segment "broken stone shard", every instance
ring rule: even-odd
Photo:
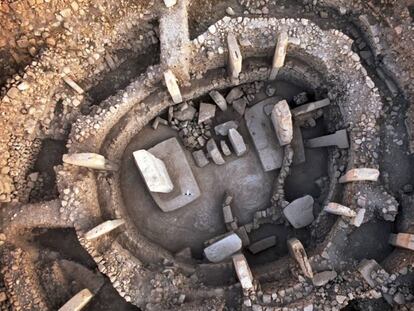
[[[298,263],[301,269],[305,276],[309,278],[313,278],[313,272],[309,261],[305,250],[302,244],[298,239],[294,238],[287,240],[287,242],[288,248],[291,255]]]
[[[59,307],[59,311],[79,311],[83,309],[93,297],[94,296],[89,289],[83,289],[74,296],[68,301],[60,308]]]
[[[344,176],[342,176],[339,180],[340,183],[344,183],[356,181],[377,181],[380,173],[377,169],[367,168],[355,168],[357,169],[352,169],[348,171],[347,172]]]
[[[215,141],[211,138],[207,143],[207,146],[206,146],[208,154],[215,164],[219,165],[223,165],[225,162],[225,161],[219,150]]]
[[[126,222],[122,219],[118,219],[114,220],[109,220],[104,222],[90,230],[85,234],[85,238],[88,240],[93,240],[114,230],[124,224]]]
[[[245,290],[249,290],[253,289],[253,276],[249,266],[245,257],[243,254],[237,254],[233,256],[233,262],[236,272],[237,275],[243,289]]]
[[[237,40],[237,39],[233,33],[229,33],[227,36],[228,54],[229,52],[228,61],[230,78],[235,79],[237,79],[242,69],[242,57],[239,46]]]
[[[231,208],[229,205],[227,205],[223,207],[223,212],[224,220],[225,224],[231,223],[234,220]]]
[[[209,120],[215,116],[216,106],[211,104],[205,103],[201,103],[200,105],[198,121],[198,124],[200,124],[208,120]]]
[[[278,36],[275,50],[273,60],[271,71],[269,79],[273,81],[276,77],[280,68],[284,66],[284,65],[289,37],[286,31],[282,31]]]
[[[145,150],[139,150],[132,153],[138,167],[145,182],[147,186],[151,192],[155,192],[168,193],[172,191],[174,187],[167,170],[165,165],[163,161],[157,158],[149,152]]]
[[[298,229],[307,226],[313,222],[314,218],[313,213],[313,209],[314,199],[309,194],[305,196],[297,199],[292,202],[284,208],[283,212],[285,216],[289,222],[294,228]]]
[[[218,107],[223,111],[226,111],[227,109],[227,104],[226,100],[218,91],[214,90],[209,93],[210,96]]]
[[[185,109],[174,112],[174,118],[180,121],[189,121],[193,120],[196,112],[196,110],[193,106],[187,105],[187,107]]]
[[[237,156],[241,156],[246,153],[247,149],[246,145],[243,139],[243,138],[236,129],[230,129],[228,133],[229,138],[232,145],[233,149]]]
[[[282,100],[275,105],[272,111],[271,117],[274,128],[276,132],[277,137],[281,146],[285,145],[290,144],[293,138],[293,127],[291,115],[290,110],[288,104],[286,100]]]
[[[337,277],[337,273],[334,271],[325,271],[315,274],[312,280],[314,286],[319,287],[326,285],[328,282],[336,278]]]
[[[238,127],[238,123],[235,121],[228,121],[224,123],[222,123],[214,127],[214,130],[217,136],[218,135],[227,136],[230,129],[237,129]]]
[[[321,147],[336,146],[339,148],[344,149],[349,148],[349,144],[348,139],[347,132],[344,128],[343,130],[339,130],[332,134],[319,137],[307,140],[305,144],[307,148],[316,148]]]
[[[396,234],[390,234],[389,241],[390,244],[396,247],[404,248],[406,249],[413,250],[414,252],[414,236],[413,234],[405,233],[400,233]]]
[[[177,104],[182,102],[182,98],[180,90],[175,76],[171,70],[167,70],[164,74],[164,79],[168,90],[173,101],[173,102]]]
[[[359,209],[355,217],[351,220],[351,224],[355,226],[356,227],[360,227],[363,222],[366,210],[365,208],[360,208],[362,209]]]
[[[350,217],[354,217],[357,215],[356,212],[351,209],[350,208],[337,203],[331,202],[324,207],[324,211],[329,213],[341,216]]]
[[[276,236],[274,235],[267,237],[258,241],[253,243],[249,246],[249,250],[254,254],[256,254],[274,246],[275,244],[276,246]]]
[[[207,259],[212,262],[216,263],[224,260],[240,250],[242,246],[242,242],[240,238],[234,233],[229,235],[222,239],[221,239],[204,249],[204,253]]]
[[[192,153],[194,160],[198,167],[205,167],[207,164],[208,166],[209,161],[206,156],[203,150],[197,150]]]
[[[321,100],[303,105],[302,105],[291,110],[293,117],[295,117],[311,112],[315,110],[320,109],[329,105],[330,105],[330,101],[329,98],[328,98]]]
[[[104,158],[104,156],[94,153],[75,153],[73,154],[64,154],[62,159],[64,163],[85,167],[93,169],[102,170],[109,170],[114,171],[118,170],[118,165],[111,161]]]

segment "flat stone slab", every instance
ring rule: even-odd
[[[242,136],[240,134],[236,129],[230,129],[228,135],[234,151],[235,152],[237,156],[241,156],[246,153],[247,149],[247,148]]]
[[[276,241],[277,239],[275,235],[271,236],[270,236],[258,241],[253,243],[249,246],[249,250],[254,254],[256,254],[276,245]]]
[[[204,254],[208,260],[215,263],[220,262],[229,257],[240,250],[242,246],[242,240],[234,233],[221,239],[212,244],[204,249]]]
[[[249,266],[245,257],[243,254],[238,254],[233,256],[233,262],[235,269],[236,273],[241,284],[242,288],[246,290],[253,289],[253,276]]]
[[[333,271],[325,271],[315,274],[312,280],[314,286],[319,287],[326,285],[328,282],[336,278],[337,277],[337,273],[336,272],[332,270]]]
[[[122,219],[117,219],[113,220],[109,220],[102,223],[90,230],[85,234],[85,238],[88,240],[93,240],[114,230],[124,224],[126,222]]]
[[[208,154],[215,164],[219,165],[223,165],[225,162],[221,153],[216,143],[212,137],[207,143],[207,146],[206,146]]]
[[[217,125],[214,128],[214,130],[217,136],[218,135],[227,136],[230,129],[237,129],[239,125],[237,121],[235,121],[231,120]]]
[[[274,105],[280,100],[276,97],[274,98],[269,98],[259,102],[248,109],[245,114],[246,125],[251,136],[256,150],[263,167],[264,171],[271,171],[279,168],[282,166],[283,156],[283,150],[278,141],[269,115],[272,110]],[[293,164],[296,165],[305,162],[305,152],[300,128],[294,125],[294,136],[291,144],[294,151]]]
[[[197,199],[201,193],[197,182],[195,179],[183,149],[176,138],[174,137],[160,143],[148,150],[149,152],[163,161],[170,175],[171,180],[175,186],[173,190],[169,193],[156,193],[150,192],[154,200],[161,209],[165,212],[173,211],[190,203]]]
[[[209,164],[209,161],[206,156],[203,150],[197,150],[192,153],[194,160],[198,167],[204,167]]]
[[[319,137],[307,140],[305,144],[307,148],[317,148],[322,147],[337,146],[338,148],[345,149],[349,148],[349,144],[347,132],[344,128],[343,130],[339,130],[332,134]]]
[[[365,260],[362,260],[357,269],[361,274],[362,276],[371,287],[374,288],[376,287],[377,283],[371,276],[372,271],[377,271],[383,268],[374,260],[373,259],[369,260],[367,259],[363,259]]]
[[[198,120],[198,124],[200,124],[208,120],[209,120],[215,116],[216,108],[216,106],[212,104],[205,103],[201,103],[200,106]]]
[[[350,217],[354,217],[357,215],[356,212],[351,209],[350,208],[334,202],[330,202],[324,207],[324,211],[325,211],[329,213],[341,216]]]
[[[222,94],[215,90],[209,92],[210,97],[212,98],[215,103],[222,111],[226,111],[227,109],[227,104],[226,100]]]
[[[339,183],[344,183],[356,181],[377,181],[380,173],[377,169],[367,168],[358,168],[356,169],[352,169],[346,172],[346,174],[342,176],[339,180]]]
[[[390,244],[396,247],[404,248],[410,250],[414,250],[414,236],[413,234],[405,233],[399,233],[397,234],[390,234],[389,241]]]
[[[283,212],[285,216],[289,222],[293,227],[297,229],[305,227],[309,225],[314,221],[313,210],[314,199],[309,195],[304,196],[293,201],[288,205],[284,208]]]
[[[90,290],[86,288],[79,292],[63,305],[58,311],[79,311],[83,309],[89,302],[93,297],[94,296]]]
[[[320,109],[329,105],[330,105],[330,100],[327,98],[322,100],[302,105],[291,110],[292,115],[295,117],[311,112],[315,110]]]

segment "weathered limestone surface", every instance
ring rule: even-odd
[[[88,290],[90,289],[83,289],[74,296],[68,301],[60,308],[59,307],[59,311],[79,311],[83,309],[93,297],[93,294]]]
[[[284,66],[287,48],[289,37],[286,31],[282,31],[278,36],[277,43],[274,54],[273,60],[272,67],[269,79],[273,81],[276,77],[280,68]]]
[[[88,240],[93,240],[114,230],[124,224],[126,222],[122,219],[117,219],[115,220],[110,220],[106,221],[95,227],[89,231],[85,234],[85,238]]]
[[[229,70],[230,78],[234,79],[238,79],[238,77],[242,69],[242,57],[238,43],[235,35],[231,33],[230,32],[227,36],[227,40],[228,50],[229,54],[228,59]]]
[[[247,148],[242,136],[240,134],[236,129],[230,129],[228,133],[229,138],[232,145],[233,149],[237,156],[241,156],[246,153],[247,149]]]
[[[102,170],[112,170],[114,171],[118,169],[117,165],[111,161],[104,158],[104,156],[94,153],[75,153],[73,154],[65,154],[62,159],[64,163],[85,167],[93,169]]]
[[[242,246],[242,242],[240,238],[234,233],[212,244],[204,249],[204,253],[207,259],[212,262],[216,263],[221,261],[229,257],[240,250]]]
[[[221,153],[217,146],[216,141],[215,143],[214,139],[210,139],[207,143],[207,146],[206,146],[208,154],[215,164],[219,165],[223,165],[225,162]]]
[[[199,124],[211,119],[212,118],[215,116],[216,108],[216,106],[211,104],[206,103],[202,103],[201,102],[199,111],[198,122]]]
[[[288,248],[291,255],[298,263],[302,271],[306,277],[313,278],[313,272],[305,250],[302,244],[298,239],[294,238],[287,240],[287,242]]]
[[[331,146],[336,146],[339,148],[344,149],[349,148],[349,145],[347,131],[344,129],[337,131],[333,134],[323,136],[307,140],[308,141],[304,144],[308,147],[311,148],[326,147]]]
[[[230,129],[237,129],[239,125],[237,121],[235,121],[231,120],[217,125],[217,126],[214,127],[214,130],[217,135],[227,136]]]
[[[337,277],[337,273],[334,271],[325,271],[315,274],[312,280],[314,286],[320,287],[325,285],[330,281],[336,278]]]
[[[328,98],[314,102],[302,105],[291,110],[292,116],[295,117],[311,112],[315,110],[320,109],[329,105],[330,105],[330,101],[329,98]]]
[[[352,169],[346,172],[346,174],[339,179],[339,183],[344,183],[356,181],[377,181],[380,173],[377,169],[367,168],[355,168],[357,169]]]
[[[324,207],[324,211],[325,211],[329,213],[341,216],[350,217],[354,217],[357,215],[356,212],[351,209],[350,208],[334,202],[330,202]]]
[[[149,152],[145,150],[140,150],[133,152],[133,157],[148,188],[151,192],[155,192],[168,193],[172,191],[174,187],[166,167],[163,161],[157,158]]]
[[[254,254],[256,254],[267,249],[276,245],[276,237],[277,236],[273,235],[253,243],[249,246],[249,250]]]
[[[253,289],[253,276],[249,266],[245,257],[243,254],[238,254],[233,256],[233,262],[236,272],[237,275],[243,289],[245,290],[249,290]]]
[[[286,100],[282,100],[276,104],[273,108],[271,116],[272,122],[278,139],[281,146],[285,145],[290,144],[293,138],[293,128],[292,119],[289,106]]]
[[[356,227],[360,227],[364,220],[364,218],[366,210],[365,208],[362,208],[358,210],[356,216],[351,220],[351,224],[355,226]]]
[[[209,93],[210,96],[218,107],[223,111],[226,111],[227,109],[227,104],[226,100],[223,95],[221,95],[218,91],[214,90]]]
[[[231,155],[231,151],[227,144],[224,140],[221,140],[220,142],[220,146],[222,151],[225,156],[229,156]]]
[[[313,209],[314,199],[309,194],[305,196],[297,199],[293,201],[288,205],[284,208],[283,212],[285,216],[289,222],[294,228],[298,229],[307,226],[313,222],[314,218],[313,213]]]
[[[245,112],[246,107],[248,103],[248,100],[245,98],[247,97],[242,97],[242,98],[234,100],[233,103],[233,108],[239,115],[243,116]]]
[[[394,246],[407,249],[412,250],[414,251],[414,236],[413,234],[405,233],[399,233],[397,234],[390,234],[389,241],[390,244]]]
[[[177,79],[174,74],[171,70],[167,70],[164,74],[164,80],[173,102],[177,104],[182,102],[182,97],[180,89],[177,82]]]

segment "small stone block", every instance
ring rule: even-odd
[[[405,233],[400,233],[396,234],[390,234],[389,243],[394,246],[397,247],[403,248],[414,251],[414,236],[413,234]]]
[[[236,129],[230,129],[228,135],[233,148],[237,156],[241,156],[246,153],[247,149],[246,145],[243,139],[243,138]]]
[[[360,227],[364,220],[364,218],[366,210],[365,208],[360,208],[362,209],[359,209],[355,217],[351,220],[351,224],[355,226],[356,227]]]
[[[215,263],[220,262],[225,259],[229,257],[240,250],[242,246],[242,242],[240,238],[234,233],[222,239],[221,239],[204,249],[204,254],[208,260]]]
[[[177,0],[164,0],[164,3],[167,8],[169,8],[173,6],[177,3]]]
[[[230,223],[234,220],[231,208],[229,205],[227,205],[223,207],[223,211],[224,221],[226,224]]]
[[[249,245],[250,244],[250,240],[246,229],[245,226],[240,226],[242,227],[237,228],[236,233],[240,238],[242,241],[242,245],[245,247]]]
[[[63,78],[64,82],[70,86],[72,88],[79,94],[83,94],[84,92],[84,90],[75,82],[69,77],[68,76],[64,76]]]
[[[248,101],[246,97],[243,97],[239,99],[233,101],[233,107],[236,112],[242,116],[244,115],[245,110],[248,103]]]
[[[237,275],[243,289],[245,290],[249,290],[253,289],[253,276],[250,269],[246,259],[244,255],[242,254],[238,254],[233,256],[233,262],[236,272]]]
[[[302,105],[291,110],[292,116],[295,117],[320,109],[329,105],[330,105],[330,101],[329,98],[328,98],[321,100],[303,105]]]
[[[167,70],[164,74],[164,79],[168,90],[174,103],[180,103],[182,102],[182,98],[180,90],[175,76],[171,70]]]
[[[125,223],[126,222],[122,219],[118,219],[114,220],[109,220],[104,222],[90,230],[85,234],[85,238],[88,240],[93,240],[114,230]]]
[[[90,291],[89,289],[83,289],[74,296],[68,301],[60,308],[59,307],[59,311],[79,311],[83,309],[93,297],[93,295]]]
[[[313,207],[314,201],[311,195],[307,195],[297,199],[293,201],[288,205],[284,208],[283,212],[285,216],[289,222],[293,227],[297,229],[305,227],[312,223],[314,219],[313,212]]]
[[[226,97],[226,99],[227,103],[232,104],[234,100],[235,100],[243,96],[244,95],[243,90],[239,87],[235,87],[230,91]]]
[[[294,238],[287,240],[287,242],[288,248],[291,255],[298,263],[301,269],[305,276],[312,279],[313,277],[313,272],[305,250],[302,244],[298,239]]]
[[[211,104],[205,103],[201,103],[200,105],[198,121],[198,124],[200,124],[208,120],[209,120],[215,116],[216,106]]]
[[[227,109],[227,104],[226,100],[218,91],[214,90],[209,93],[210,96],[218,107],[223,111],[226,111]]]
[[[228,121],[224,123],[222,123],[214,127],[214,130],[217,136],[218,135],[227,136],[230,129],[237,129],[239,125],[236,121]]]
[[[361,274],[362,276],[371,287],[374,288],[376,287],[377,283],[371,276],[372,271],[377,271],[382,268],[381,267],[376,261],[372,259],[370,260],[365,259],[363,260],[362,260],[357,269]]]
[[[210,139],[207,143],[207,151],[210,157],[213,161],[214,163],[218,165],[222,165],[225,164],[225,161],[222,156],[220,152],[214,139]]]
[[[326,285],[328,282],[336,278],[337,277],[337,273],[334,271],[326,271],[322,272],[315,274],[312,280],[314,286],[319,287]]]
[[[228,146],[226,142],[223,140],[220,141],[220,146],[222,151],[225,156],[229,156],[231,155],[231,151]]]
[[[209,164],[209,161],[206,156],[203,150],[197,150],[192,153],[194,160],[198,167],[202,168]]]
[[[329,213],[341,216],[350,217],[354,217],[357,215],[356,212],[351,209],[350,208],[337,203],[331,202],[324,207],[324,211]]]
[[[254,254],[256,254],[274,246],[275,244],[276,246],[276,237],[277,236],[273,235],[253,243],[249,246],[249,250]]]
[[[347,172],[344,176],[342,176],[339,180],[340,183],[344,183],[356,181],[377,181],[380,173],[377,169],[367,168],[355,168],[357,169],[352,169],[348,171]]]

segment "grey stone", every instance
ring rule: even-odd
[[[216,263],[221,261],[229,257],[240,250],[242,246],[242,242],[240,238],[234,233],[222,239],[221,239],[204,249],[204,253],[207,259],[212,262]]]
[[[229,73],[231,78],[233,79],[237,79],[242,69],[242,55],[238,44],[237,39],[234,34],[230,33],[229,32],[227,36],[228,54],[229,52],[228,57]]]
[[[307,140],[305,144],[307,148],[316,148],[321,147],[336,146],[339,148],[344,149],[349,148],[349,145],[347,133],[345,129],[341,130],[337,130],[334,134],[328,135],[323,136]]]
[[[209,120],[215,116],[216,106],[211,104],[205,103],[201,103],[200,106],[198,120],[198,124],[202,123],[208,120]]]
[[[290,255],[297,261],[301,269],[305,276],[312,279],[313,277],[313,273],[312,268],[305,250],[302,244],[299,240],[295,238],[292,238],[287,241],[287,245],[289,250]]]
[[[236,272],[237,275],[243,289],[248,290],[253,289],[253,276],[250,269],[246,259],[244,255],[242,254],[238,254],[233,256],[233,262]]]
[[[226,97],[226,99],[227,103],[232,104],[234,100],[235,100],[243,96],[244,94],[242,89],[240,88],[242,87],[235,87],[230,91]]]
[[[229,129],[237,129],[239,125],[238,122],[234,121],[228,121],[224,123],[222,123],[214,127],[214,130],[217,136],[218,135],[227,136],[228,134]]]
[[[312,280],[314,286],[319,287],[326,285],[328,282],[336,278],[337,277],[337,273],[334,271],[326,271],[322,272],[315,274]]]
[[[233,101],[233,106],[234,110],[240,114],[242,116],[244,115],[246,107],[248,103],[248,101],[246,97],[243,97],[239,99]]]
[[[225,162],[220,152],[214,139],[210,139],[207,143],[207,151],[210,157],[216,165],[223,165]]]
[[[285,56],[286,58],[286,53],[289,37],[286,31],[282,31],[278,36],[277,40],[277,44],[275,50],[272,65],[272,67],[269,79],[273,81],[276,77],[280,68],[284,66]]]
[[[164,78],[167,88],[174,103],[181,103],[182,101],[182,96],[175,76],[171,70],[167,70],[164,74]]]
[[[236,129],[230,129],[228,133],[229,138],[233,148],[237,156],[241,156],[246,153],[247,149],[247,148],[242,136],[240,134]]]
[[[362,260],[357,269],[361,274],[362,276],[371,287],[374,288],[376,287],[377,283],[371,276],[372,272],[377,271],[382,268],[381,267],[375,260],[371,259],[372,260],[365,259],[363,260]]]
[[[357,215],[356,212],[351,209],[350,208],[334,202],[330,202],[324,207],[324,211],[328,212],[329,213],[341,216],[350,217],[354,217]]]
[[[223,212],[224,220],[225,224],[231,223],[234,220],[231,208],[229,205],[227,205],[223,207]]]
[[[186,105],[189,106],[185,109],[181,111],[181,110],[174,112],[174,118],[180,121],[188,121],[193,120],[196,112],[196,109],[192,106]]]
[[[294,228],[298,229],[307,226],[312,223],[314,219],[313,212],[313,207],[314,201],[311,195],[307,195],[297,199],[292,202],[284,208],[283,212],[285,216],[289,222]]]
[[[102,223],[88,231],[85,235],[85,239],[89,240],[93,240],[106,234],[116,229],[125,223],[126,222],[122,219],[117,219],[113,220],[109,220]]]
[[[220,141],[220,146],[222,151],[225,156],[229,156],[231,155],[231,151],[228,146],[226,142],[223,140]]]
[[[282,100],[275,105],[272,110],[271,119],[278,139],[281,146],[285,145],[290,144],[293,138],[293,128],[292,119],[289,106],[286,100]]]
[[[194,159],[198,167],[204,167],[209,164],[209,161],[206,156],[203,150],[197,150],[192,153]]]
[[[214,90],[209,93],[210,96],[218,107],[223,111],[226,111],[227,109],[227,104],[226,100],[218,91]]]
[[[274,235],[267,237],[251,244],[249,247],[249,250],[254,254],[256,254],[276,245],[276,236]]]
[[[329,105],[330,105],[330,101],[327,97],[326,99],[321,100],[303,105],[302,105],[291,110],[293,117],[295,117],[311,112],[315,110],[320,109]]]

